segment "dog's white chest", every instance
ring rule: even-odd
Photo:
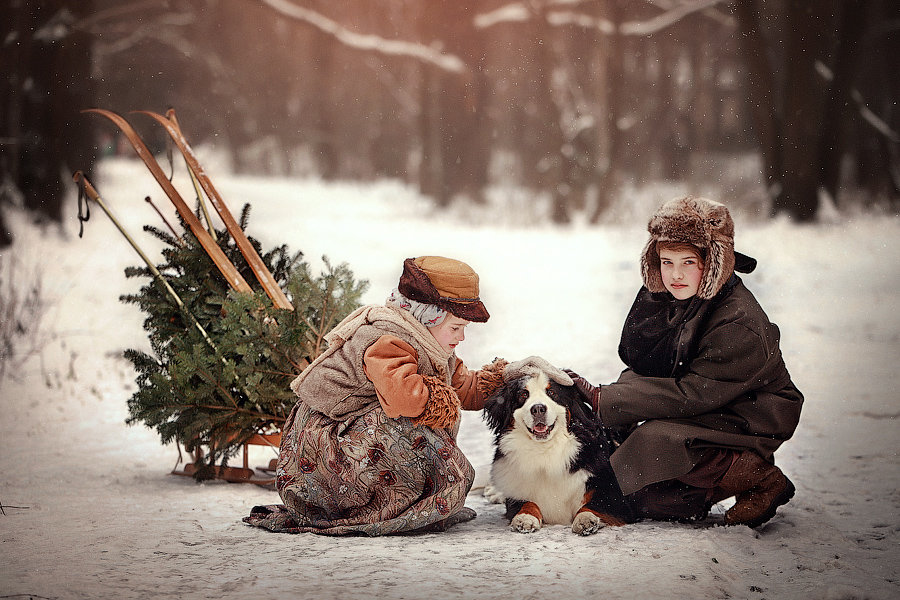
[[[556,437],[546,443],[536,444],[521,432],[511,431],[500,440],[500,448],[504,455],[493,463],[491,479],[494,486],[508,498],[525,499],[536,503],[540,507],[545,524],[571,524],[575,514],[584,503],[585,485],[589,475],[585,469],[570,473],[569,466],[577,454],[580,446],[579,442],[568,433]]]

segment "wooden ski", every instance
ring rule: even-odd
[[[238,292],[252,293],[252,289],[236,268],[209,234],[169,180],[153,155],[133,128],[124,118],[114,112],[103,109],[87,109],[81,112],[100,114],[114,123],[125,135],[141,159],[172,202],[178,212],[231,287]]]
[[[73,179],[79,187],[79,194],[84,194],[85,197],[99,206],[144,262],[155,279],[166,291],[180,310],[184,313],[214,350],[215,346],[207,332],[195,317],[191,314],[181,298],[143,250],[131,236],[103,200],[95,188],[80,169],[73,174]]]
[[[222,220],[227,230],[234,240],[257,279],[276,308],[293,310],[293,306],[251,243],[205,172],[183,134],[177,121],[174,110],[170,109],[165,116],[149,111],[134,111],[150,117],[162,125],[183,155],[193,175],[199,183]]]

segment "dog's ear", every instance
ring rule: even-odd
[[[493,431],[497,431],[506,424],[508,420],[506,416],[509,411],[509,403],[508,399],[510,384],[506,383],[494,392],[486,401],[483,410],[483,417],[488,427]]]
[[[506,383],[489,397],[485,404],[483,412],[483,417],[491,430],[498,432],[507,428],[512,419],[512,415],[516,408],[515,400],[521,385],[520,380],[514,380]]]
[[[567,407],[571,414],[572,419],[580,423],[590,423],[596,421],[596,417],[591,410],[589,405],[585,403],[585,399],[574,386],[569,386],[565,387],[561,386],[561,392],[567,400]]]

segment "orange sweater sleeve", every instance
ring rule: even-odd
[[[460,359],[452,376],[451,382],[452,386],[456,391],[460,401],[461,408],[465,410],[481,410],[484,406],[486,398],[483,393],[480,392],[478,384],[478,371],[469,371]]]
[[[456,391],[460,400],[461,408],[465,410],[482,410],[488,398],[499,388],[503,385],[503,369],[508,364],[506,360],[497,358],[491,363],[483,366],[481,370],[473,371],[468,370],[463,363],[459,361],[452,377],[452,386]]]
[[[418,372],[417,354],[411,345],[394,336],[383,335],[365,351],[363,359],[365,374],[374,385],[378,399],[387,415],[392,418],[419,416],[424,410],[429,398],[429,392],[424,379]]]

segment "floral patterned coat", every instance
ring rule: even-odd
[[[455,443],[459,408],[477,410],[483,407],[489,371],[470,371],[451,353],[441,365],[433,350],[422,346],[422,336],[411,335],[407,328],[393,320],[381,321],[374,314],[368,322],[355,329],[335,352],[314,364],[295,390],[300,398],[283,427],[282,444],[276,475],[276,487],[285,505],[255,508],[245,522],[275,531],[317,533],[331,535],[360,534],[374,536],[437,528],[463,512],[465,499],[474,479],[474,469]]]

